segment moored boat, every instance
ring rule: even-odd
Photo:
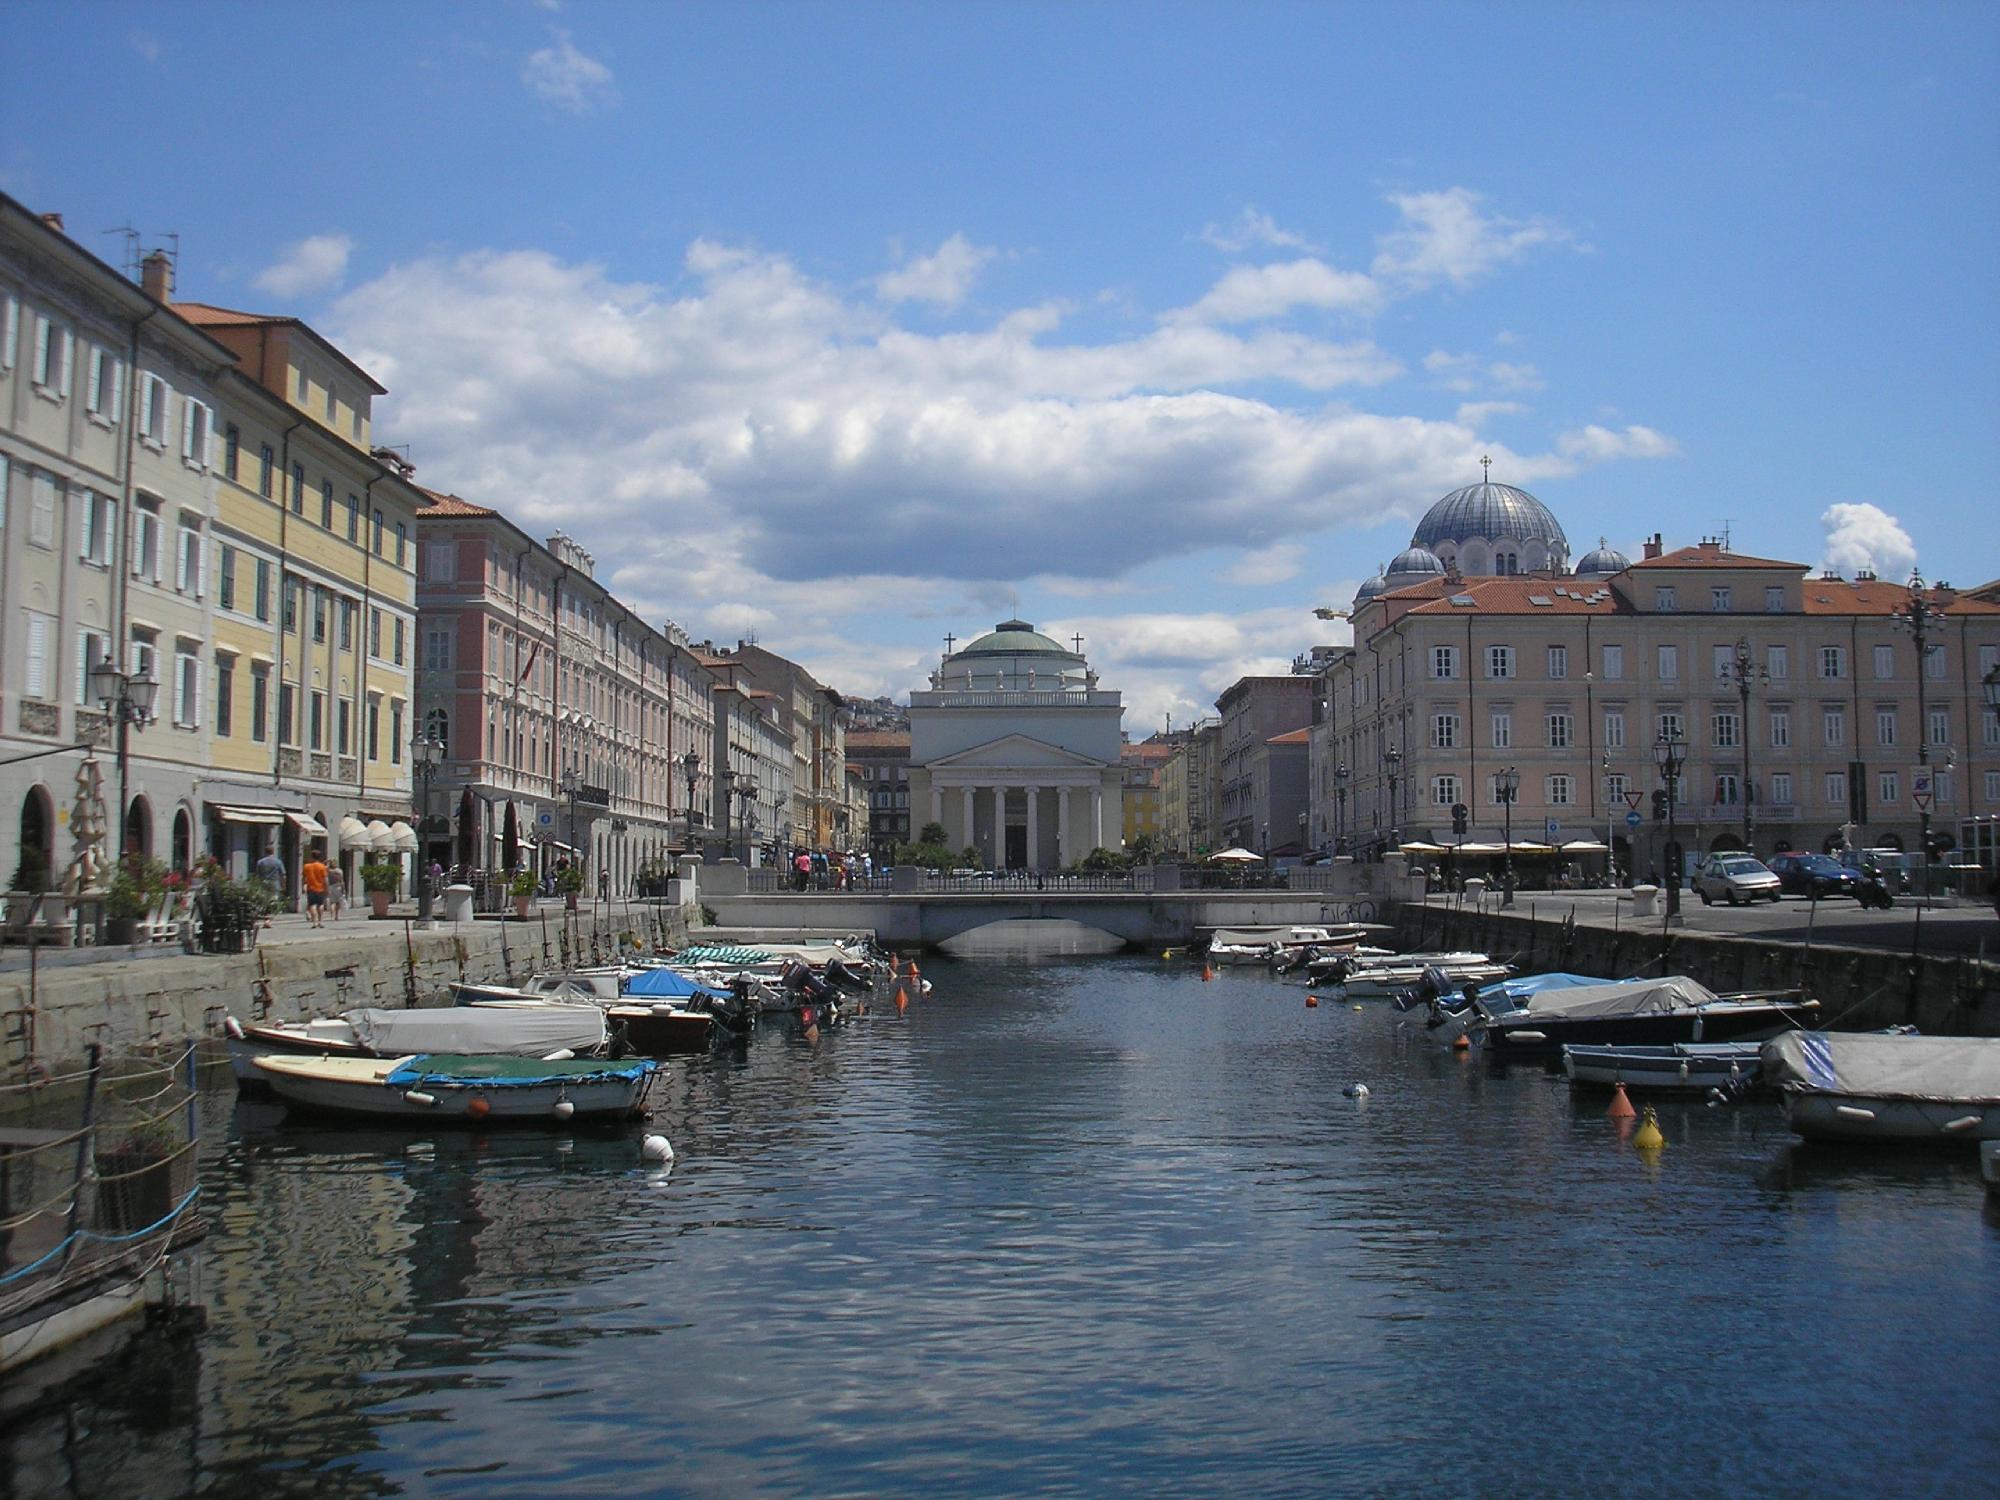
[[[1656,1046],[1634,1045],[1622,1046],[1575,1044],[1563,1046],[1563,1068],[1573,1085],[1610,1088],[1621,1084],[1633,1089],[1700,1092],[1730,1086],[1741,1086],[1758,1071],[1761,1043],[1754,1041],[1683,1043]]]
[[[1209,940],[1205,955],[1211,963],[1281,963],[1298,958],[1311,948],[1326,951],[1351,949],[1361,940],[1360,928],[1330,928],[1323,925],[1285,925],[1216,929]]]
[[[1393,1002],[1400,1011],[1422,1010],[1419,1035],[1438,1044],[1449,1047],[1484,1023],[1485,1012],[1500,1012],[1525,1007],[1536,994],[1549,990],[1601,985],[1608,982],[1601,977],[1554,971],[1534,975],[1509,977],[1485,982],[1455,982],[1444,968],[1427,968],[1414,985],[1393,995]]]
[[[1310,982],[1339,985],[1351,996],[1391,996],[1416,984],[1428,970],[1437,969],[1454,987],[1472,983],[1484,985],[1507,977],[1512,972],[1509,965],[1493,961],[1485,952],[1455,951],[1374,956],[1363,954],[1338,956],[1324,964],[1316,963],[1307,967]]]
[[[2000,1140],[2000,1038],[1960,1038],[1916,1035],[1817,1032],[1778,1037],[1763,1045],[1760,1061],[1766,1081],[1778,1090],[1791,1129],[1805,1139],[1949,1143]]]
[[[372,1057],[397,1057],[423,1053],[502,1055],[550,1059],[596,1055],[606,1051],[609,1034],[602,1012],[593,1007],[541,1007],[529,1012],[443,1008],[400,1010],[365,1008],[299,1022],[245,1022],[228,1016],[225,1029],[232,1071],[240,1088],[254,1093],[268,1090],[267,1077],[255,1067],[255,1058],[272,1055]]]
[[[1669,976],[1542,992],[1524,1007],[1501,1012],[1482,1005],[1484,1043],[1497,1055],[1554,1055],[1565,1045],[1670,1045],[1679,1043],[1761,1040],[1811,1023],[1819,1003],[1788,991],[1719,995],[1688,976]]]
[[[504,1123],[559,1125],[587,1119],[623,1118],[643,1113],[658,1063],[642,1059],[622,1061],[552,1060],[426,1053],[396,1058],[263,1056],[254,1062],[286,1105],[312,1111],[479,1126]]]

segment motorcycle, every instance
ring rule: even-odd
[[[1879,870],[1869,866],[1861,872],[1861,877],[1855,891],[1855,896],[1858,906],[1864,909],[1872,908],[1886,910],[1893,906],[1893,897]]]

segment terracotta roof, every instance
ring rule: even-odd
[[[173,311],[189,323],[205,327],[254,326],[272,324],[294,324],[301,321],[294,316],[245,312],[197,302],[177,302],[169,304]]]
[[[1270,745],[1305,745],[1310,743],[1310,728],[1303,727],[1270,738],[1265,742]]]
[[[1908,605],[1909,591],[1905,585],[1881,580],[1855,580],[1812,578],[1802,584],[1803,612],[1812,615],[1842,615],[1885,616]],[[2000,614],[2000,603],[1963,593],[1941,594],[1935,589],[1928,592],[1927,603],[1944,613],[1988,617]]]
[[[1390,606],[1391,619],[1405,614],[1448,615],[1457,613],[1607,615],[1624,612],[1620,600],[1603,584],[1567,578],[1513,575],[1464,579],[1456,583],[1436,579],[1380,596],[1378,601]],[[1471,599],[1470,605],[1453,603],[1454,599]]]
[[[1726,551],[1716,542],[1703,542],[1693,546],[1680,548],[1657,557],[1641,559],[1630,564],[1633,569],[1668,569],[1727,568],[1807,571],[1808,565],[1802,563],[1753,557]]]
[[[845,737],[845,744],[850,751],[857,749],[903,750],[907,752],[911,744],[911,734],[907,731],[849,729]]]
[[[464,517],[491,517],[499,514],[496,510],[469,502],[453,494],[433,491],[418,485],[420,492],[429,497],[431,503],[421,508],[417,513],[419,518]]]

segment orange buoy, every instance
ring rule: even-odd
[[[1205,964],[1201,976],[1204,982],[1212,981],[1215,976],[1212,967]]]
[[[1462,1052],[1469,1051],[1471,1043],[1467,1034],[1461,1033],[1453,1039],[1452,1050]]]
[[[1305,1004],[1307,1008],[1317,1008],[1319,1001],[1318,996],[1309,992],[1305,997]]]
[[[1631,1120],[1636,1118],[1636,1112],[1627,1095],[1624,1085],[1620,1082],[1614,1086],[1614,1093],[1606,1117],[1613,1120]]]
[[[474,1119],[485,1119],[490,1112],[491,1107],[488,1100],[480,1096],[474,1096],[468,1101],[467,1108],[468,1116]]]
[[[816,1024],[808,1023],[804,1030],[804,1038],[811,1043],[817,1043],[820,1033]]]
[[[918,965],[913,957],[908,964],[907,974],[910,979],[915,980],[920,977]]]
[[[896,1006],[899,1012],[906,1011],[908,1004],[908,997],[904,989],[899,984],[894,997]]]

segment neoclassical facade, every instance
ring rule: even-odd
[[[975,848],[987,868],[1049,870],[1075,865],[1096,848],[1123,848],[1121,694],[1102,690],[1083,656],[1017,619],[1001,622],[994,630],[944,657],[927,690],[912,693],[910,710],[912,823],[942,823],[950,848]]]

